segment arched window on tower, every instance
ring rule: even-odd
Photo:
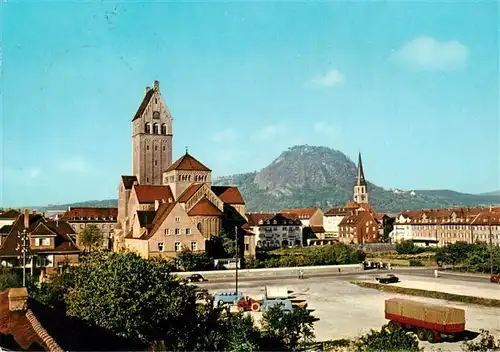
[[[166,124],[162,124],[161,127],[161,134],[166,135],[167,133],[167,128]]]
[[[151,127],[149,123],[146,123],[145,126],[145,133],[151,133]]]
[[[159,133],[159,129],[158,124],[155,123],[153,126],[153,134],[157,134]]]

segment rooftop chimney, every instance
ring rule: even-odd
[[[27,307],[28,295],[27,289],[25,288],[11,288],[8,293],[9,309],[11,312],[15,312],[20,311],[18,312],[26,311]]]
[[[25,209],[24,214],[24,228],[29,228],[29,209]]]
[[[159,207],[160,202],[158,201],[160,200],[155,200],[155,211],[157,211]]]

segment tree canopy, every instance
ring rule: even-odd
[[[104,239],[104,235],[102,231],[95,225],[88,225],[84,230],[80,232],[79,237],[80,241],[79,241],[84,250],[93,251],[102,248]]]

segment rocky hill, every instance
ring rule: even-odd
[[[237,185],[246,202],[248,211],[276,211],[286,208],[317,206],[326,209],[333,206],[343,205],[348,201],[352,200],[353,186],[356,179],[356,165],[342,152],[325,147],[309,146],[293,146],[285,151],[269,165],[260,171],[217,178],[213,183],[221,185]],[[413,209],[438,208],[456,206],[471,206],[500,204],[500,195],[496,192],[479,195],[461,193],[449,190],[417,190],[409,191],[384,189],[368,182],[369,200],[377,211],[396,212]],[[71,206],[111,207],[117,205],[117,199],[90,201],[68,204],[29,208],[42,210],[64,210]]]
[[[273,211],[285,208],[317,206],[325,209],[336,205],[342,205],[352,199],[353,187],[356,177],[356,164],[341,152],[326,147],[306,146],[294,146],[284,152],[269,165],[260,171],[217,178],[215,184],[233,184],[238,186],[246,202],[248,211]],[[436,208],[454,206],[499,204],[499,196],[489,195],[474,195],[445,190],[429,191],[422,191],[416,190],[411,192],[388,190],[368,182],[369,199],[374,208],[380,211],[397,212],[409,209]]]

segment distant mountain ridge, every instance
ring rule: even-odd
[[[249,211],[277,211],[287,208],[309,207],[316,206],[325,209],[335,206],[343,205],[352,199],[353,193],[353,186],[356,180],[356,164],[340,151],[325,147],[301,145],[290,148],[282,153],[266,167],[259,171],[220,177],[214,180],[215,185],[237,185],[244,198]],[[457,192],[450,190],[414,190],[408,191],[393,189],[385,189],[368,182],[369,202],[377,211],[394,212],[399,212],[404,210],[438,208],[458,206],[484,206],[500,204],[500,192],[493,192],[477,195]],[[98,200],[59,205],[52,205],[41,207],[32,207],[39,211],[56,210],[65,210],[69,207],[83,206],[98,207],[117,207],[117,199]]]

